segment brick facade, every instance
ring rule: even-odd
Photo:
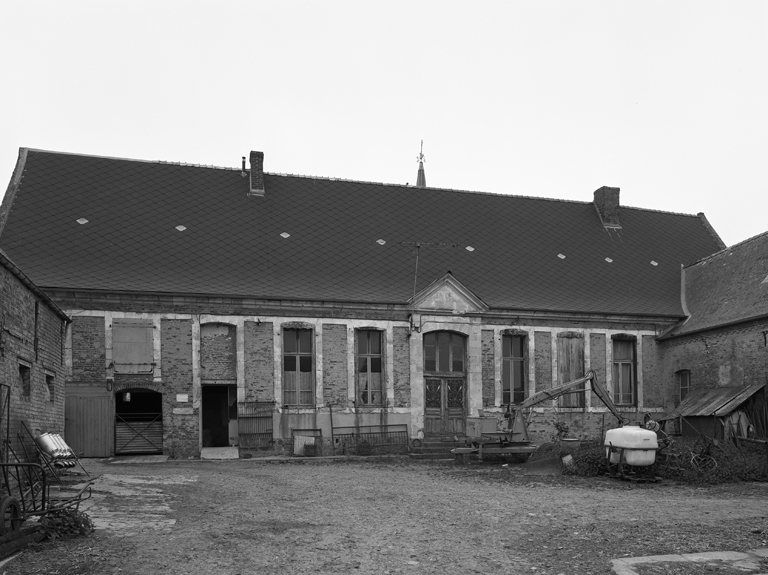
[[[21,459],[26,459],[17,437],[22,436],[24,445],[30,454],[34,452],[32,441],[24,426],[33,434],[50,432],[64,435],[64,389],[65,371],[63,363],[63,337],[66,323],[65,316],[37,294],[14,273],[4,265],[0,265],[0,376],[4,385],[0,403],[2,406],[9,393],[9,412],[0,412],[0,439],[9,439],[14,450]],[[6,414],[9,418],[10,437],[5,437]]]
[[[163,406],[163,452],[175,458],[185,458],[199,455],[200,430],[199,423],[199,389],[193,386],[192,320],[163,319],[161,324],[162,340]],[[191,394],[194,393],[194,403],[177,403],[177,394]]]
[[[348,348],[347,337],[347,329],[345,325],[333,324],[322,324],[322,331],[323,351],[322,355],[323,361],[323,398],[325,403],[329,402],[335,406],[348,407],[348,383],[347,352]]]

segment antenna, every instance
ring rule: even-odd
[[[418,273],[418,269],[420,250],[422,247],[426,247],[440,249],[454,248],[458,247],[458,243],[444,243],[422,242],[398,242],[399,245],[415,246],[416,250],[416,257],[414,279],[413,290],[413,294],[412,298],[415,298]]]
[[[420,162],[426,162],[425,157],[423,153],[423,138],[421,141],[421,146],[420,153],[417,157],[417,161]]]

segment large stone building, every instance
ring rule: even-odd
[[[500,413],[508,403],[578,377],[591,368],[629,419],[641,419],[644,412],[666,412],[674,408],[673,377],[656,338],[686,316],[681,295],[681,267],[725,248],[704,217],[620,206],[618,188],[602,187],[584,202],[265,173],[262,152],[251,152],[249,166],[234,169],[57,153],[23,148],[0,211],[0,244],[73,320],[65,344],[69,440],[91,455],[159,450],[176,457],[197,457],[202,447],[239,443],[280,448],[303,430],[322,435],[327,449],[347,429],[404,429],[409,437],[461,435],[470,415]],[[533,435],[548,436],[559,421],[579,435],[594,436],[614,421],[588,389],[540,407],[533,417]],[[104,441],[96,445],[78,438],[82,421],[101,425]]]

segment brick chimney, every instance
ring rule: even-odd
[[[263,197],[265,194],[263,165],[264,157],[264,153],[259,151],[250,151],[250,187],[249,196],[259,196]]]
[[[619,220],[619,210],[620,202],[619,200],[620,188],[609,187],[603,186],[594,192],[594,205],[605,228],[621,228]]]

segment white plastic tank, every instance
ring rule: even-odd
[[[620,463],[621,453],[618,449],[623,449],[625,464],[637,466],[648,466],[653,464],[658,446],[657,434],[653,431],[642,428],[636,425],[628,425],[623,427],[607,430],[604,445],[606,449],[606,456],[612,464]]]

